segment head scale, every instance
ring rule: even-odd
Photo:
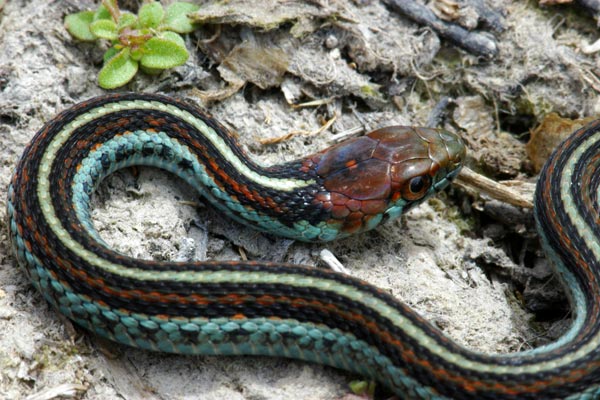
[[[407,209],[446,187],[459,172],[465,156],[465,148],[461,139],[454,134],[436,129],[395,126],[380,129],[372,132],[367,135],[344,142],[314,156],[315,170],[322,179],[326,192],[317,194],[316,201],[331,212],[331,219],[327,224],[339,227],[341,236],[371,229],[384,220],[396,218]]]

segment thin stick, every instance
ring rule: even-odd
[[[382,0],[394,10],[410,18],[416,22],[430,27],[441,36],[453,42],[464,49],[474,54],[492,58],[498,53],[498,46],[496,41],[491,37],[475,32],[471,32],[457,25],[446,22],[440,19],[428,8],[414,1],[400,0]]]
[[[487,194],[492,198],[518,207],[529,208],[533,208],[533,204],[532,199],[528,197],[508,186],[490,179],[467,168],[463,168],[457,178],[455,182],[461,184],[477,189]]]

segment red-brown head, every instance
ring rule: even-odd
[[[436,192],[444,189],[458,173],[465,157],[465,147],[460,137],[449,132],[427,128],[393,126],[374,131],[365,136],[353,139],[332,147],[312,157],[315,170],[321,178],[326,191],[318,194],[315,201],[331,212],[331,219],[327,224],[332,227],[337,226],[339,230],[337,237],[372,229],[385,219],[392,219],[397,217],[410,206],[417,204]]]

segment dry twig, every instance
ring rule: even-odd
[[[471,53],[491,58],[495,56],[498,52],[498,45],[494,38],[481,33],[469,31],[455,24],[449,23],[439,18],[428,8],[414,1],[398,0],[384,0],[384,2],[394,10],[421,24],[431,27],[435,31],[441,36],[451,41]]]

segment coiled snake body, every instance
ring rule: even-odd
[[[600,128],[596,122],[578,131],[553,155],[540,177],[536,198],[536,216],[541,234],[572,299],[575,316],[573,325],[558,342],[529,352],[498,356],[478,354],[460,347],[401,302],[365,282],[341,274],[303,266],[260,262],[216,261],[180,263],[137,260],[118,253],[107,247],[94,228],[89,215],[89,199],[101,179],[118,169],[134,165],[157,166],[179,175],[228,216],[258,229],[304,241],[326,241],[369,230],[447,186],[462,166],[465,151],[461,140],[450,133],[424,128],[394,127],[381,129],[296,161],[264,169],[249,160],[225,128],[195,107],[163,96],[144,94],[120,94],[91,99],[59,114],[38,132],[20,159],[8,191],[8,211],[11,241],[19,264],[47,301],[77,324],[107,339],[149,350],[188,354],[259,355],[289,357],[335,366],[379,381],[403,398],[436,399],[593,399],[600,393],[600,357],[598,203]]]

